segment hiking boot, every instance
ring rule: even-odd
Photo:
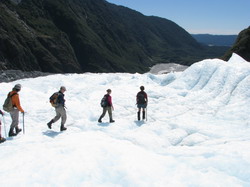
[[[9,132],[9,137],[16,136],[17,134],[12,131]]]
[[[65,128],[63,124],[62,126],[61,124],[60,131],[64,131],[68,129],[66,127]]]
[[[0,137],[0,143],[4,142],[5,140],[6,142],[6,139],[2,137]]]
[[[102,116],[100,116],[100,118],[98,120],[99,123],[102,123]]]
[[[51,129],[52,127],[53,120],[51,120],[51,121],[47,123],[48,128]]]
[[[112,119],[111,118],[110,123],[116,122]]]
[[[20,133],[22,130],[23,129],[19,129],[18,127],[14,129],[16,130],[16,135]]]

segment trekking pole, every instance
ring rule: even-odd
[[[146,109],[146,122],[147,120],[147,107]]]
[[[3,121],[5,132],[5,137],[7,137],[6,125],[4,115],[3,117]]]
[[[2,129],[1,131],[2,124],[1,126],[1,120],[0,123],[0,142],[2,137],[1,134]]]
[[[24,111],[23,113],[23,134],[25,134],[25,130],[24,119]]]

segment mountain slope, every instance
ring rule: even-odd
[[[233,46],[232,46],[230,50],[228,50],[226,54],[225,54],[223,58],[224,60],[228,60],[231,57],[232,53],[235,53],[239,55],[249,62],[250,62],[250,27],[246,28],[248,29],[245,29],[239,33],[239,34],[236,41]]]
[[[183,29],[173,22],[166,19],[155,17],[147,17],[138,12],[124,7],[111,4],[103,0],[45,0],[41,1],[23,0],[19,3],[13,3],[8,0],[2,0],[0,3],[0,23],[1,27],[0,32],[0,69],[19,69],[28,71],[33,70],[48,72],[141,72],[149,71],[147,68],[157,63],[170,62],[188,65],[201,59],[221,56],[221,51],[206,48],[201,46]]]

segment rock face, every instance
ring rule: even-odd
[[[235,53],[239,55],[247,61],[250,62],[250,27],[247,28],[240,32],[235,43],[230,50],[228,50],[226,54],[225,54],[223,58],[224,60],[228,60],[232,55],[232,53]]]
[[[19,70],[3,70],[5,71],[0,70],[0,83],[5,82],[11,82],[19,79],[30,78],[34,78],[44,76],[50,75],[49,73],[45,73],[38,71],[32,71],[26,72]]]
[[[211,58],[221,56],[225,51],[202,46],[195,41],[190,34],[176,24],[169,20],[157,17],[149,16],[145,16],[140,13],[124,7],[111,4],[103,0],[45,0],[41,1],[27,0],[0,0],[0,70],[15,69],[25,71],[38,71],[55,73],[106,72],[144,72],[148,71],[150,66],[159,63],[176,63],[185,65],[189,65],[204,58]]]

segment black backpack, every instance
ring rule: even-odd
[[[145,98],[145,94],[143,92],[139,92],[137,95],[137,104],[145,104],[146,102]]]
[[[100,102],[101,107],[107,107],[108,106],[108,102],[107,97],[108,99],[107,95],[104,95],[102,99],[101,100],[101,104]]]

